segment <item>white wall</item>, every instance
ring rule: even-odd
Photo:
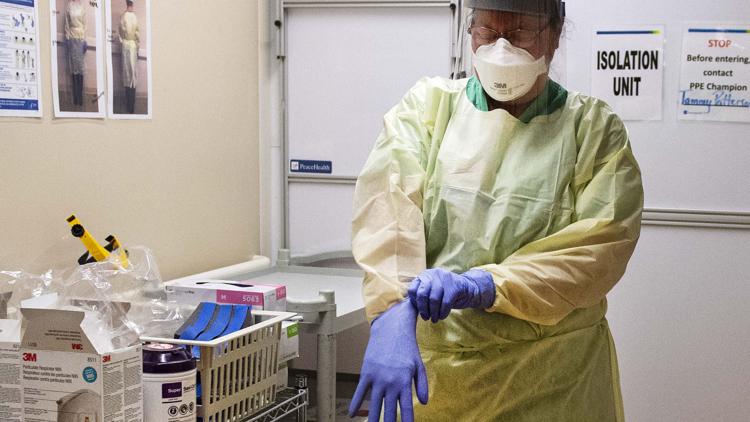
[[[750,410],[750,320],[748,314],[750,295],[750,231],[731,230],[645,226],[638,246],[626,274],[610,295],[608,316],[618,352],[627,421],[662,422],[747,421]]]

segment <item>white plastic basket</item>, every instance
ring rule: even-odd
[[[243,420],[275,402],[276,398],[276,376],[278,369],[277,359],[281,330],[281,323],[295,316],[295,313],[252,310],[254,324],[249,327],[211,341],[193,341],[153,337],[141,337],[141,341],[197,346],[200,348],[200,359],[197,366],[201,388],[201,403],[197,408],[199,418],[204,422],[235,422]]]

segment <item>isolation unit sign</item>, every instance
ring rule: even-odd
[[[594,32],[593,44],[592,95],[607,102],[623,120],[662,120],[663,80],[663,60],[664,32],[662,27],[627,26],[623,27],[600,29]]]

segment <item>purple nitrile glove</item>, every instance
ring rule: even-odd
[[[472,269],[462,274],[458,274],[438,268],[423,271],[418,277],[413,280],[408,290],[408,294],[411,302],[417,309],[421,317],[425,320],[431,319],[433,323],[447,318],[452,309],[463,309],[467,308],[488,309],[495,301],[495,285],[491,274],[485,270]]]
[[[381,408],[384,404],[383,422],[396,422],[398,405],[402,422],[414,422],[412,394],[412,382],[416,385],[417,398],[424,405],[428,400],[428,388],[426,371],[421,358],[416,338],[416,325],[417,311],[407,299],[395,305],[373,321],[361,371],[360,380],[349,408],[349,416],[353,417],[359,409],[368,390],[371,390],[371,399],[369,409],[369,422],[380,422]]]

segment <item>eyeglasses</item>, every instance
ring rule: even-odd
[[[499,38],[504,38],[517,47],[524,48],[532,47],[538,39],[538,36],[550,26],[549,22],[546,26],[539,30],[535,30],[517,29],[509,31],[499,32],[489,28],[478,26],[473,26],[469,27],[467,32],[472,36],[472,40],[480,46],[496,42]]]

